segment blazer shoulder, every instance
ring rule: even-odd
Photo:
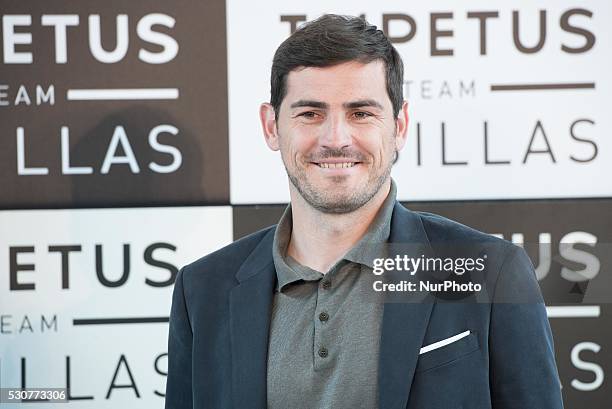
[[[518,253],[525,252],[520,248],[509,241],[478,230],[454,220],[436,214],[425,212],[416,212],[420,218],[429,241],[434,250],[449,251],[468,256],[476,256],[480,254],[487,254],[488,260],[493,270],[497,270],[501,268],[507,259],[512,258]]]
[[[206,274],[207,278],[219,274],[222,278],[233,277],[244,261],[260,243],[266,235],[271,233],[276,227],[276,225],[272,225],[237,240],[230,244],[223,247],[188,264],[181,269],[185,280],[187,280],[201,277]]]
[[[492,244],[496,244],[504,247],[513,245],[510,242],[461,223],[437,214],[419,211],[414,211],[420,218],[428,238],[432,243],[449,242],[454,242],[458,243],[471,241]]]
[[[507,287],[513,289],[521,288],[535,294],[531,299],[539,299],[538,293],[535,289],[537,285],[533,264],[524,249],[508,241],[465,225],[453,220],[436,214],[425,212],[415,212],[421,218],[423,225],[434,251],[439,250],[472,257],[487,255],[487,279],[491,288],[500,287],[497,283],[503,271],[506,277]]]

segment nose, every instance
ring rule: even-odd
[[[352,135],[350,125],[342,113],[341,115],[329,116],[326,126],[322,128],[322,133],[320,137],[320,143],[322,147],[333,149],[341,149],[350,146],[352,143]]]

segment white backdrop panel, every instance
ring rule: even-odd
[[[119,318],[124,319],[168,318],[174,278],[172,271],[231,242],[232,238],[232,212],[230,207],[177,207],[165,208],[9,211],[0,211],[0,313],[2,320],[0,335],[0,378],[2,387],[21,387],[21,357],[25,358],[27,387],[65,387],[68,375],[66,357],[70,357],[71,396],[88,396],[94,398],[71,402],[81,408],[162,408],[165,389],[167,362],[168,322],[150,323],[76,325],[74,320]],[[102,270],[105,280],[119,282],[124,272],[124,246],[129,244],[129,274],[123,283],[114,287],[104,286],[98,276],[96,265],[96,245],[101,249]],[[80,251],[71,252],[68,259],[68,280],[62,279],[61,253],[49,251],[49,246],[80,246]],[[16,289],[32,283],[35,289]],[[132,387],[111,388],[112,384]],[[11,268],[16,282],[11,284]],[[47,404],[50,408],[64,406]]]
[[[395,44],[405,63],[404,96],[410,106],[409,139],[392,173],[398,183],[398,198],[402,200],[438,200],[593,197],[612,197],[612,181],[603,175],[612,174],[612,125],[610,121],[612,56],[611,32],[612,3],[596,1],[480,1],[401,2],[336,1],[331,9],[329,2],[320,0],[298,3],[272,0],[263,7],[258,3],[228,0],[227,5],[231,202],[235,204],[288,202],[289,198],[285,173],[278,153],[270,151],[265,145],[258,117],[259,103],[269,100],[269,74],[274,51],[290,32],[290,23],[281,21],[281,16],[305,15],[309,21],[326,12],[354,15],[364,14],[369,21],[381,28],[384,14],[406,14],[414,20],[415,34],[411,40]],[[522,91],[492,91],[493,85],[526,84],[565,84],[569,83],[593,84],[591,88]],[[451,12],[453,17],[437,18],[436,29],[452,31],[452,35],[437,37],[435,48],[453,51],[451,56],[432,56],[431,15]],[[513,10],[518,10],[519,40],[526,47],[535,47],[542,31],[546,34],[542,49],[532,53],[520,52],[513,39]],[[497,12],[499,16],[486,21],[486,52],[481,52],[481,31],[478,19],[468,17],[468,12]],[[393,19],[389,24],[389,36],[400,37],[410,31],[409,22]],[[506,164],[485,164],[484,122],[488,133],[488,161],[510,161]],[[445,162],[463,161],[467,165],[443,165],[441,127],[445,127]],[[561,19],[568,12],[568,24],[583,31],[582,35],[562,27]],[[538,15],[545,10],[546,27],[541,29]],[[570,53],[562,50],[563,46],[575,49],[585,48],[584,52]],[[417,138],[417,122],[420,126],[420,165]],[[593,47],[586,47],[588,35],[595,37]],[[545,149],[547,143],[551,153],[527,153]],[[583,15],[573,9],[582,9],[593,14]]]

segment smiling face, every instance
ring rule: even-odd
[[[287,77],[287,91],[277,119],[270,104],[263,104],[260,112],[267,143],[271,149],[280,151],[289,178],[293,187],[309,205],[325,213],[345,213],[354,211],[369,202],[389,180],[392,165],[396,154],[404,146],[407,121],[407,104],[403,105],[398,118],[394,118],[391,101],[387,92],[384,62],[374,61],[369,63],[349,62],[323,68],[309,67],[291,71]]]

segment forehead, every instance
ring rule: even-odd
[[[343,63],[328,67],[307,67],[294,70],[287,75],[287,92],[283,102],[289,104],[300,99],[315,100],[329,103],[331,106],[335,103],[341,104],[355,99],[375,99],[386,108],[391,106],[391,102],[388,96],[386,85],[386,75],[384,62],[376,60],[366,64],[354,61]]]

